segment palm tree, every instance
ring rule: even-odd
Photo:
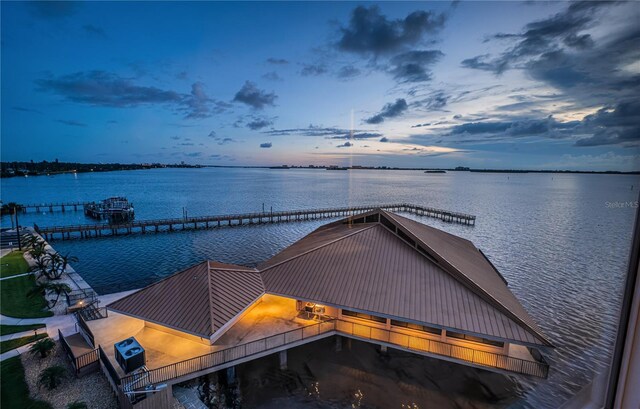
[[[36,278],[38,278],[44,275],[48,277],[49,277],[48,271],[49,259],[46,257],[40,257],[38,258],[33,258],[35,259],[35,263],[33,267],[31,267],[31,271],[32,271],[36,274]]]
[[[45,286],[47,287],[46,289],[51,291],[55,293],[56,294],[56,298],[53,302],[48,308],[50,309],[54,307],[57,303],[59,300],[61,294],[67,294],[73,290],[66,284],[64,283],[49,283]]]
[[[55,341],[48,337],[39,340],[30,347],[30,352],[35,355],[39,353],[41,358],[45,358],[47,356],[51,353],[55,346]]]
[[[65,256],[60,256],[59,253],[55,253],[59,255],[59,261],[61,262],[62,266],[62,271],[65,271],[69,262],[77,262],[79,261],[78,257],[71,255],[68,252]]]
[[[36,260],[40,259],[47,254],[46,250],[46,246],[45,242],[36,236],[32,236],[29,240],[28,245],[32,249],[28,253]]]
[[[49,284],[48,283],[40,282],[36,282],[32,288],[27,292],[27,297],[31,298],[38,295],[39,296],[45,296],[48,289]]]
[[[47,368],[41,372],[39,379],[39,384],[44,385],[47,389],[51,390],[57,387],[62,381],[62,380],[66,375],[67,370],[63,367],[59,365],[55,365]]]
[[[52,309],[58,302],[60,297],[63,293],[67,294],[73,290],[67,284],[63,283],[36,282],[34,286],[27,292],[27,297],[32,297],[38,295],[45,297],[47,291],[51,291],[56,294],[56,299],[51,303],[47,302],[47,308]]]

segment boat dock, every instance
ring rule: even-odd
[[[476,216],[467,214],[405,203],[401,204],[395,204],[299,210],[206,216],[134,221],[117,224],[89,224],[62,226],[41,227],[34,224],[34,229],[47,240],[58,238],[64,239],[79,238],[86,238],[138,233],[143,234],[150,232],[163,232],[217,228],[227,226],[237,226],[286,222],[301,221],[348,216],[365,212],[378,208],[394,212],[406,212],[415,214],[420,216],[436,218],[448,222],[469,225],[475,225]]]
[[[25,213],[29,210],[34,210],[39,213],[42,210],[47,210],[50,212],[56,211],[56,210],[64,212],[68,210],[78,211],[78,209],[84,209],[84,206],[91,202],[68,202],[66,203],[51,203],[35,204],[19,205],[23,213]]]

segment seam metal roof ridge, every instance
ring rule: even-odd
[[[488,297],[493,301],[498,304],[499,309],[504,313],[506,312],[507,316],[535,334],[539,338],[549,346],[553,346],[553,344],[539,331],[532,327],[521,318],[514,313],[500,301],[481,287],[479,284],[463,272],[449,260],[436,251],[430,246],[411,232],[411,229],[395,218],[396,214],[382,210],[381,210],[404,228],[408,230],[420,243],[424,245],[444,259],[457,273],[453,274],[446,269],[442,269],[460,281],[458,275],[460,275],[470,282],[473,288],[469,288],[478,295],[484,295]],[[472,244],[477,251],[478,251],[477,247],[471,241],[464,239]],[[479,290],[481,294],[474,290]],[[502,277],[498,276],[502,281]]]
[[[162,283],[168,279],[173,278],[206,263],[208,268],[208,260],[190,266],[176,273],[171,274],[147,286],[138,289],[134,289],[132,293],[124,297],[110,303],[104,307],[109,307],[109,306],[127,299],[137,294],[141,291],[150,289],[155,286]]]
[[[207,260],[207,266],[208,294],[207,298],[208,302],[209,310],[210,321],[209,328],[210,332],[208,335],[209,337],[216,332],[215,317],[212,299],[212,295],[214,294],[213,284],[211,276],[211,271],[210,262],[211,261]]]
[[[370,229],[376,227],[376,223],[372,223],[372,225],[368,227],[360,229],[356,231],[337,238],[326,243],[323,243],[318,246],[298,254],[296,254],[289,258],[267,267],[259,271],[260,275],[268,270],[280,265],[320,249],[352,236],[361,233]]]

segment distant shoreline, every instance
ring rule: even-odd
[[[233,168],[256,169],[273,169],[282,170],[297,169],[320,170],[384,170],[421,171],[427,173],[465,172],[480,173],[504,173],[511,174],[534,173],[557,174],[598,174],[621,175],[640,175],[640,170],[634,171],[599,171],[577,170],[553,170],[547,169],[543,170],[523,169],[478,169],[466,167],[444,168],[421,167],[416,168],[379,166],[375,167],[365,166],[349,166],[345,167],[331,166],[317,166],[313,165],[305,166],[283,165],[278,166],[226,165],[211,165],[169,164],[121,164],[117,163],[105,164],[92,164],[56,162],[48,162],[44,161],[35,163],[29,162],[0,162],[1,171],[0,178],[32,176],[52,176],[57,174],[103,172],[170,168]]]

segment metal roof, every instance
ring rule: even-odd
[[[498,307],[502,311],[535,333],[545,343],[551,344],[532,318],[508,288],[504,279],[493,265],[477,247],[470,241],[465,239],[390,212],[380,211],[385,215],[391,218],[432,251],[431,255],[435,258],[450,272],[454,273],[458,278],[476,288],[481,296]]]
[[[256,269],[213,262],[200,264],[157,283],[109,305],[110,309],[188,332],[208,337],[265,293],[269,293],[357,310],[525,344],[551,346],[551,344],[507,287],[506,283],[486,257],[469,241],[386,211],[375,210],[322,226],[260,265]]]
[[[171,276],[110,304],[108,308],[114,311],[152,322],[201,337],[207,338],[251,304],[265,292],[257,270],[245,267],[211,262],[204,262]]]

